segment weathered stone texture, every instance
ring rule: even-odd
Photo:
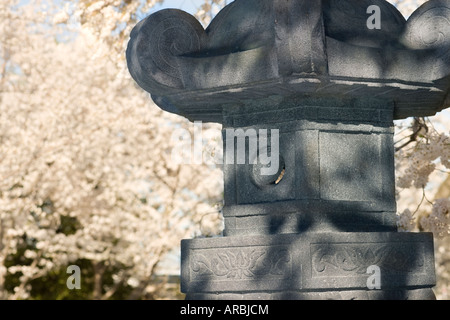
[[[394,176],[393,120],[416,116],[432,116],[450,105],[450,0],[432,0],[425,3],[406,21],[394,6],[383,0],[236,0],[222,10],[205,30],[195,18],[179,10],[162,10],[141,21],[132,32],[127,54],[130,73],[141,87],[151,93],[153,99],[162,109],[186,117],[192,121],[211,121],[223,124],[224,147],[237,154],[236,137],[227,137],[227,129],[238,130],[244,135],[253,132],[261,139],[261,130],[279,130],[279,168],[269,175],[260,175],[262,164],[252,162],[260,150],[247,150],[245,164],[229,163],[224,164],[225,190],[225,238],[184,240],[182,244],[182,290],[192,299],[432,299],[435,280],[432,234],[397,233]],[[367,28],[367,8],[374,5],[381,9],[381,29]],[[369,290],[367,269],[374,265],[381,269],[381,290]]]

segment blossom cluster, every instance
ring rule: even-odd
[[[82,259],[91,261],[99,272],[105,268],[121,268],[113,277],[115,284],[130,283],[143,294],[154,274],[161,271],[157,267],[167,254],[179,247],[181,239],[199,234],[201,229],[210,233],[220,232],[221,220],[217,203],[221,202],[222,188],[222,173],[220,169],[205,165],[191,166],[171,163],[171,135],[175,126],[189,126],[188,121],[163,112],[153,104],[147,95],[135,86],[122,60],[114,56],[115,44],[100,39],[110,32],[117,13],[111,6],[122,2],[115,1],[80,2],[76,10],[85,10],[79,16],[90,20],[71,41],[60,41],[59,35],[68,31],[54,25],[53,13],[57,14],[56,22],[61,23],[66,18],[47,1],[32,0],[25,4],[0,2],[0,22],[3,33],[0,42],[0,65],[4,66],[0,82],[0,298],[29,298],[32,281]],[[100,283],[100,290],[94,294],[94,298],[110,297],[118,289],[116,285],[106,287]],[[16,276],[20,283],[8,292],[5,287],[7,280]],[[91,15],[101,11],[102,18],[98,20]],[[122,3],[130,11],[133,2]]]

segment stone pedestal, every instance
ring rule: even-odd
[[[450,105],[450,0],[431,0],[418,9],[408,21],[388,2],[380,0],[236,0],[221,11],[206,30],[191,16],[179,10],[165,10],[155,13],[139,23],[132,32],[127,54],[130,73],[140,86],[151,93],[153,100],[164,110],[184,116],[193,121],[219,122],[223,125],[225,158],[224,172],[225,180],[225,232],[222,238],[186,240],[182,241],[182,289],[189,299],[432,299],[435,280],[432,235],[424,233],[397,233],[396,222],[393,129],[393,120],[414,116],[430,116]],[[380,18],[380,28],[372,28],[368,22]],[[274,163],[278,166],[269,173],[263,170]],[[272,156],[270,164],[261,160],[261,156]],[[245,162],[235,161],[241,151]],[[375,7],[378,17],[367,14]]]
[[[282,99],[255,99],[224,111],[224,150],[228,150],[230,143],[238,154],[238,140],[248,138],[254,132],[277,130],[279,134],[279,170],[272,176],[263,176],[258,165],[249,151],[251,140],[247,139],[246,164],[225,164],[225,206],[223,212],[225,220],[225,238],[215,239],[185,240],[182,245],[182,290],[191,299],[433,299],[434,295],[431,289],[435,284],[433,245],[433,235],[397,233],[394,177],[393,123],[394,104],[382,99],[336,98],[330,95],[322,98]],[[379,267],[380,285],[378,289],[369,289],[368,282],[372,276],[371,266]],[[226,136],[229,128],[240,134]]]
[[[432,288],[435,283],[434,271],[433,240],[431,234],[406,234],[391,232],[322,232],[307,232],[296,234],[273,235],[239,236],[209,239],[186,240],[182,242],[182,291],[187,293],[187,299],[198,300],[215,300],[220,299],[245,300],[300,299],[434,299]],[[380,270],[380,289],[370,289],[371,266],[378,266]]]

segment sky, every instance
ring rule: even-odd
[[[189,13],[193,14],[197,11],[195,10],[200,7],[204,2],[204,0],[165,0],[163,4],[158,4],[153,8],[152,8],[151,12],[157,11],[163,9],[170,8],[174,8],[183,10]]]

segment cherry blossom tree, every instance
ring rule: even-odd
[[[120,286],[131,286],[130,299],[144,296],[163,257],[179,245],[181,239],[200,232],[200,220],[203,228],[217,229],[220,221],[216,204],[221,202],[221,170],[204,165],[179,165],[171,161],[172,133],[176,126],[190,127],[186,120],[164,113],[153,105],[147,94],[136,88],[125,68],[116,43],[110,39],[116,17],[111,7],[119,1],[103,1],[105,11],[97,26],[92,19],[87,27],[79,28],[75,37],[67,42],[58,39],[68,30],[53,23],[66,19],[48,1],[33,1],[19,6],[17,0],[14,4],[2,2],[0,12],[3,33],[0,45],[2,66],[0,102],[0,298],[29,298],[33,281],[80,260],[89,260],[92,264],[94,283],[91,298],[100,299],[110,298]],[[84,12],[77,14],[81,22],[101,6],[91,1],[91,5],[84,7],[82,2],[72,8]],[[118,270],[112,277],[114,282],[107,286],[103,280],[107,270]],[[15,277],[19,280],[12,290],[5,288],[7,280]],[[125,6],[122,10],[136,10]]]
[[[398,222],[400,230],[411,232],[418,231],[432,232],[435,238],[437,283],[436,292],[439,299],[450,299],[450,293],[450,209],[450,137],[448,125],[450,124],[448,111],[431,118],[417,118],[408,120],[409,122],[401,122],[397,124],[396,145],[397,149],[396,156],[397,190],[399,217]]]

